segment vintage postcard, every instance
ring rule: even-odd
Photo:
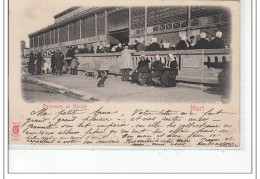
[[[105,146],[119,146],[127,148],[133,147],[143,149],[149,147],[162,149],[169,148],[174,149],[182,147],[189,148],[239,148],[241,143],[240,116],[240,1],[234,1],[173,1],[153,1],[149,4],[138,1],[101,3],[89,1],[45,0],[25,0],[21,1],[9,0],[9,147],[30,146],[82,146],[86,147]]]

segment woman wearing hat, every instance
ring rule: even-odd
[[[176,87],[176,77],[178,74],[177,64],[176,60],[172,54],[169,54],[169,59],[170,63],[167,63],[165,69],[164,67],[163,73],[161,78],[162,86],[167,87]]]
[[[152,81],[152,79],[158,79],[158,77],[160,81],[162,79],[160,79],[161,77],[163,68],[163,64],[160,60],[160,56],[158,55],[155,56],[155,60],[151,65],[151,74],[149,75],[148,82],[147,81],[148,85],[151,85]]]

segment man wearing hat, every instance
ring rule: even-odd
[[[224,41],[220,38],[222,38],[222,33],[223,32],[219,31],[215,33],[217,34],[216,35],[215,39],[214,39],[209,43],[209,47],[212,49],[216,49],[225,48]]]
[[[155,36],[153,39],[152,37],[152,42],[149,46],[149,51],[159,51],[160,50],[160,46],[157,42],[157,38]]]
[[[160,56],[158,55],[155,56],[155,60],[151,65],[151,74],[149,76],[147,84],[150,85],[151,85],[153,77],[154,78],[159,78],[160,81],[162,79],[160,79],[161,77],[163,68],[163,64],[160,60]]]
[[[207,39],[206,38],[206,33],[205,32],[201,32],[200,34],[200,38],[196,43],[194,46],[194,49],[205,49],[209,48],[209,43]]]

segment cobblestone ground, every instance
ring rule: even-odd
[[[56,84],[61,85],[68,88],[83,91],[87,95],[91,95],[92,97],[102,101],[129,102],[164,102],[168,103],[173,102],[175,103],[188,102],[198,103],[203,102],[203,103],[208,102],[220,102],[221,98],[220,95],[214,94],[209,93],[208,90],[190,87],[186,87],[179,84],[174,88],[166,88],[142,86],[128,82],[121,81],[121,77],[117,77],[110,74],[105,82],[105,87],[101,88],[97,88],[97,83],[99,79],[94,78],[85,76],[84,73],[78,73],[78,75],[69,75],[71,74],[57,75],[46,74],[42,75],[32,75],[24,74],[25,78],[27,76],[52,83]]]

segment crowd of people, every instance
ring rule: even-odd
[[[150,45],[145,45],[145,41],[141,38],[135,39],[134,43],[124,43],[101,45],[97,45],[95,49],[94,46],[87,47],[87,43],[82,46],[68,46],[67,49],[69,53],[66,54],[71,57],[72,57],[77,54],[83,54],[106,53],[111,53],[120,52],[124,50],[127,45],[129,49],[134,50],[138,52],[143,51],[154,51],[175,50],[179,50],[202,49],[216,49],[227,48],[222,37],[222,32],[218,31],[213,38],[212,37],[210,41],[207,37],[207,35],[205,32],[201,32],[200,35],[200,39],[198,40],[197,41],[195,36],[190,36],[189,39],[185,36],[181,36],[179,41],[175,44],[173,44],[167,43],[165,39],[162,39],[159,43],[157,38],[156,37],[152,38],[150,43],[148,44]],[[52,52],[50,51],[44,51],[42,56],[50,56]],[[29,55],[25,56],[28,57]]]
[[[173,87],[177,86],[176,85],[176,77],[178,74],[177,63],[175,55],[169,54],[168,59],[164,65],[161,60],[159,55],[154,56],[154,60],[151,64],[151,62],[145,55],[141,55],[136,69],[132,69],[134,68],[132,61],[132,57],[131,54],[134,51],[128,48],[130,47],[126,46],[125,45],[125,49],[121,52],[122,61],[121,66],[122,77],[122,81],[129,81],[133,82],[131,83],[136,83],[142,86],[146,85],[147,86]],[[130,76],[132,77],[131,81],[130,79]],[[130,75],[130,71],[131,72],[133,73]]]
[[[176,77],[178,73],[176,58],[170,53],[168,57],[169,59],[169,63],[165,64],[162,63],[159,55],[155,55],[154,61],[150,66],[150,61],[143,55],[140,56],[140,60],[136,69],[133,69],[132,57],[131,54],[135,52],[146,51],[175,50],[202,49],[213,49],[226,48],[226,47],[222,38],[222,32],[218,31],[215,37],[210,41],[206,38],[207,34],[204,32],[200,32],[200,38],[197,42],[195,36],[191,36],[188,40],[186,36],[182,36],[179,41],[176,45],[170,45],[168,42],[167,44],[163,38],[160,43],[157,42],[157,38],[152,38],[151,42],[147,47],[145,44],[144,39],[136,39],[134,44],[124,44],[120,43],[110,48],[110,45],[105,46],[99,45],[95,50],[92,45],[89,50],[86,44],[81,48],[69,46],[66,53],[65,58],[60,50],[52,51],[50,55],[51,55],[51,64],[49,67],[43,58],[40,52],[34,54],[31,52],[29,56],[28,70],[30,74],[34,74],[38,75],[44,73],[50,73],[50,72],[54,75],[61,75],[65,73],[70,70],[72,75],[77,75],[77,68],[79,64],[76,54],[101,53],[105,53],[120,52],[123,60],[121,64],[122,80],[125,81],[129,81],[131,75],[132,79],[132,82],[143,86],[144,85],[150,86],[151,85],[155,86],[174,87],[176,86]],[[42,55],[46,55],[46,51],[45,53]],[[132,74],[130,75],[131,70]]]
[[[138,52],[143,51],[153,51],[174,50],[180,50],[201,49],[214,49],[227,48],[224,43],[224,39],[223,41],[222,36],[223,35],[221,31],[217,31],[215,36],[210,41],[207,37],[207,35],[205,32],[201,32],[200,35],[200,39],[196,41],[196,37],[194,36],[190,36],[189,40],[186,36],[181,36],[179,41],[175,44],[166,43],[165,39],[163,39],[158,43],[157,39],[156,37],[152,38],[152,39],[149,45],[145,45],[145,43],[144,39],[140,38],[135,40],[133,44],[129,43],[119,43],[116,45],[109,45],[111,44],[103,45],[98,45],[95,50],[93,46],[92,47],[91,45],[90,50],[85,43],[83,48],[81,48],[77,46],[71,47],[67,47],[70,49],[74,51],[74,53],[79,54],[103,53],[111,53],[120,52],[125,49],[125,46],[128,46],[129,49],[134,50]]]
[[[61,75],[68,72],[70,70],[72,75],[77,75],[77,68],[79,64],[79,62],[72,50],[67,52],[66,57],[70,57],[70,60],[65,60],[64,56],[60,50],[56,50],[58,51],[52,51],[51,54],[51,60],[50,65],[46,62],[42,56],[41,52],[35,53],[35,55],[32,51],[29,55],[28,70],[28,72],[33,75],[38,75],[46,73],[52,73],[52,75]]]

